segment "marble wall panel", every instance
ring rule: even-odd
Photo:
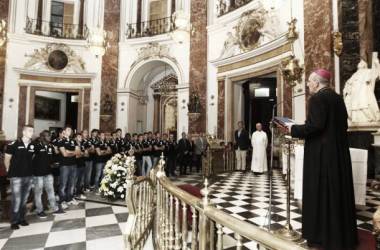
[[[331,35],[333,19],[332,18],[332,0],[304,0],[304,22],[305,44],[305,71],[307,78],[315,69],[324,68],[332,72],[334,71],[333,57],[332,40]],[[331,85],[334,85],[333,80]]]
[[[196,121],[189,120],[189,133],[204,132],[206,131],[206,116],[207,94],[207,29],[206,31],[207,23],[207,1],[201,0],[191,0],[191,22],[195,31],[193,35],[191,35],[190,42],[190,66],[189,95],[197,93],[199,97],[202,108],[202,116]]]
[[[374,0],[376,1],[373,1],[372,9],[373,25],[373,47],[374,51],[380,52],[380,17],[380,1],[378,0]],[[380,79],[376,84],[375,92],[379,105],[380,95]]]
[[[372,61],[373,43],[373,28],[372,5],[372,0],[358,0],[358,11],[359,11],[358,15],[359,27],[360,49],[360,59],[365,61],[370,65]]]
[[[0,48],[0,131],[1,129],[2,120],[3,106],[3,96],[4,90],[5,72],[6,52],[6,45],[8,44],[4,43]],[[0,18],[6,20],[8,24],[8,16],[9,0],[1,0],[0,3]]]
[[[25,124],[26,126],[26,114],[27,96],[27,86],[20,86],[19,96],[19,100],[18,115],[19,116],[18,121],[18,133],[17,137],[20,138],[22,135],[22,129]],[[14,106],[13,109],[15,109],[18,107]]]
[[[91,94],[91,90],[87,89],[85,89],[83,95],[84,95],[83,112],[83,129],[85,129],[89,130],[90,112],[90,106]]]
[[[359,28],[359,7],[358,0],[343,0],[341,9],[342,17],[341,15],[342,22],[340,31],[342,32],[343,46],[343,52],[341,56],[341,63],[340,74],[341,84],[340,82],[341,94],[347,81],[357,70],[357,66],[360,60],[360,51]]]
[[[225,121],[225,80],[223,79],[218,81],[218,96],[214,98],[213,103],[215,99],[216,100],[217,100],[218,109],[217,124],[217,137],[221,139],[224,139]]]
[[[119,39],[120,17],[120,0],[108,0],[105,2],[104,19],[104,30],[107,31],[107,36],[111,47],[108,50],[103,57],[102,67],[101,100],[101,107],[100,111],[101,115],[100,120],[100,129],[107,133],[109,133],[115,129],[116,123],[117,92],[118,66],[118,45]],[[105,112],[104,107],[107,94],[110,99],[112,107],[113,107],[111,112]],[[102,115],[111,115],[111,119],[108,121],[102,120]]]

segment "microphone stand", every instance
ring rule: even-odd
[[[282,101],[273,105],[272,113],[271,128],[271,158],[270,162],[269,179],[269,183],[270,187],[269,192],[269,204],[268,213],[268,231],[272,230],[271,229],[272,206],[273,184],[273,167],[274,147],[274,125],[275,109],[277,106],[285,102],[285,100]],[[304,94],[300,94],[292,97],[293,100],[293,98],[305,95],[305,92]],[[287,163],[290,164],[290,163],[291,162]]]

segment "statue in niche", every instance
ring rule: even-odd
[[[376,81],[380,76],[380,64],[377,58],[377,53],[374,53],[373,58],[372,69],[369,69],[366,62],[362,60],[358,65],[358,69],[356,73],[347,81],[345,87],[343,91],[344,99],[347,108],[348,116],[349,123],[373,123],[380,122],[380,115],[379,108],[374,92],[375,85]]]
[[[201,106],[200,101],[198,96],[199,95],[195,93],[190,96],[190,103],[188,103],[188,109],[189,113],[201,113]]]
[[[114,106],[109,94],[106,94],[105,97],[103,108],[105,113],[112,113],[113,109],[114,111]]]

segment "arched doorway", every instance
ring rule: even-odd
[[[155,59],[144,63],[141,62],[133,67],[128,76],[125,86],[126,91],[119,96],[127,101],[122,103],[127,106],[122,119],[126,119],[126,124],[125,129],[130,133],[138,133],[146,131],[161,132],[161,133],[176,132],[178,124],[177,122],[178,110],[175,106],[167,107],[167,102],[170,98],[173,105],[173,100],[177,100],[177,86],[180,82],[182,78],[181,73],[177,65],[167,58],[162,59]],[[165,118],[166,111],[175,116],[171,119]],[[170,131],[166,128],[166,123],[170,120],[171,124]],[[123,94],[126,98],[122,97]]]

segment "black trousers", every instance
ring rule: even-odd
[[[202,168],[202,159],[203,155],[196,155],[196,164],[197,172],[199,172]]]
[[[190,159],[189,155],[179,155],[180,167],[180,174],[183,175],[181,174],[186,174],[186,170],[190,163]]]
[[[167,162],[165,170],[166,176],[169,176],[170,173],[173,177],[175,175],[176,163],[176,156],[168,156],[167,158]]]
[[[0,176],[0,197],[1,199],[5,199],[7,196],[6,189],[8,182],[6,174],[5,176]]]

